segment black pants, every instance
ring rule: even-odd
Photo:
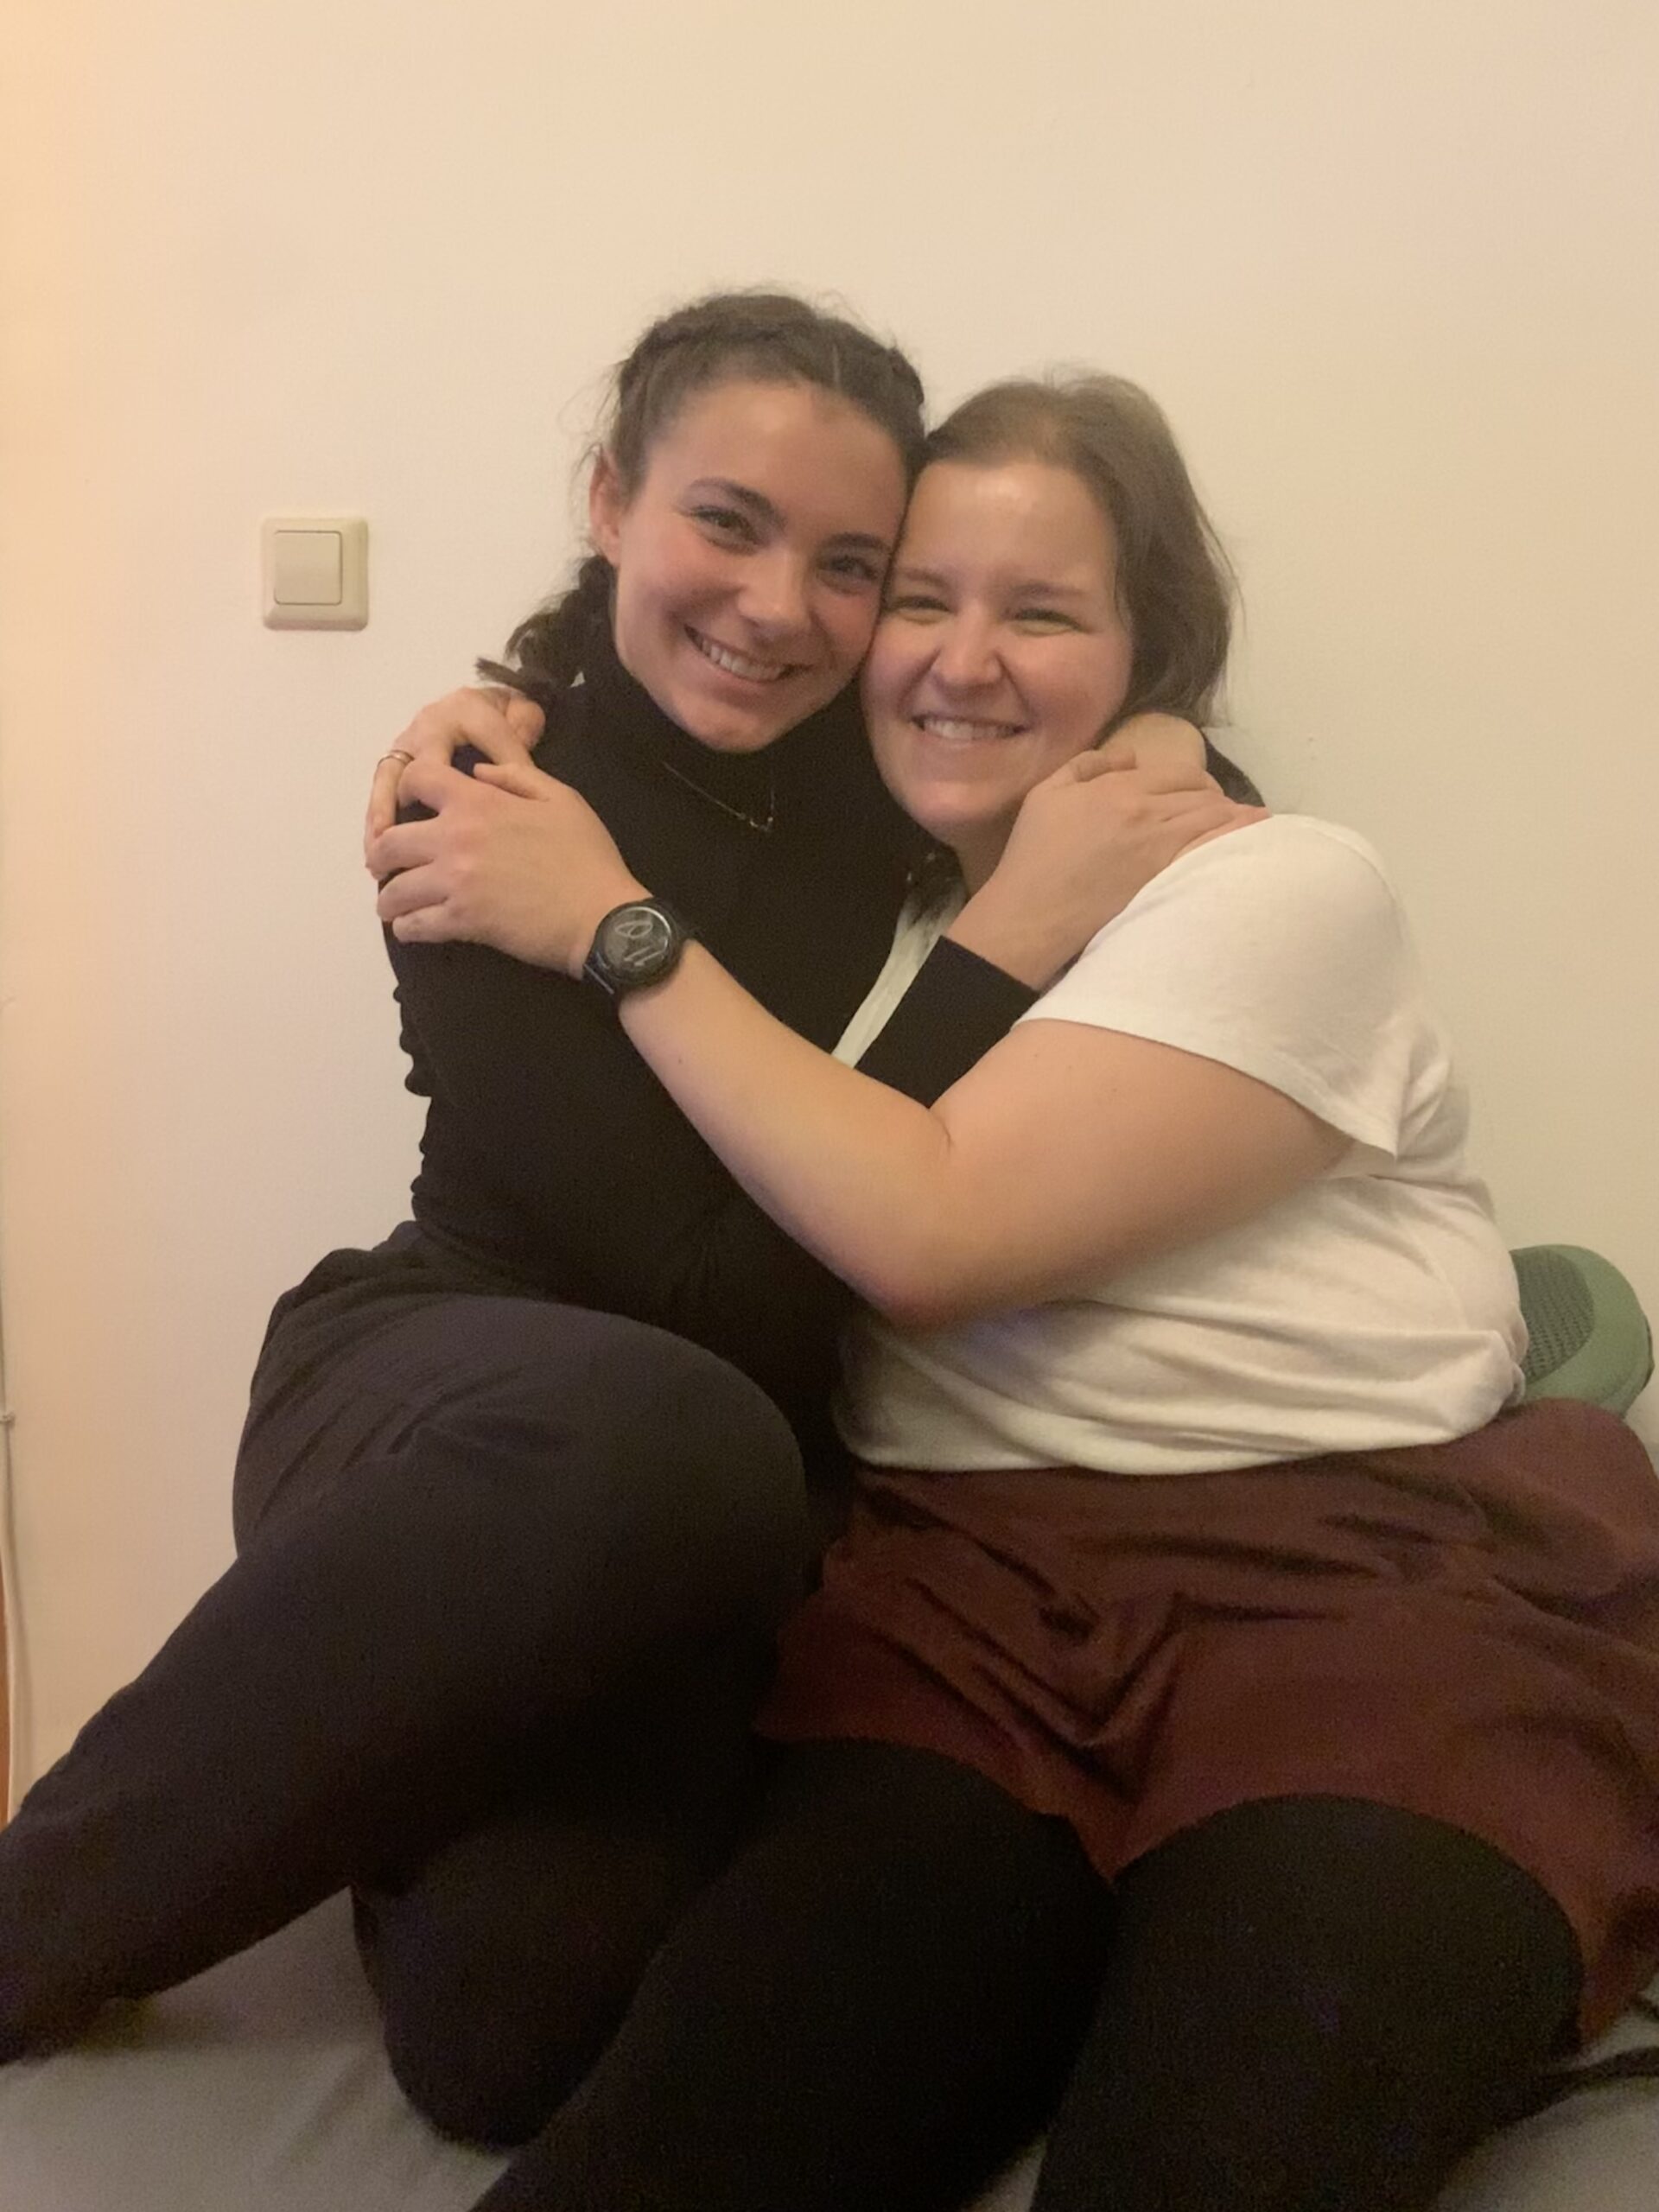
[[[689,1894],[723,1858],[752,1798],[748,1724],[779,1621],[799,1593],[809,1542],[800,1462],[786,1423],[757,1388],[713,1357],[657,1330],[531,1300],[356,1287],[315,1298],[278,1324],[266,1347],[237,1478],[238,1556],[140,1676],[95,1716],[0,1835],[0,2056],[74,2031],[105,1999],[164,1987],[263,1936],[347,1883],[359,1886],[359,1927],[395,2063],[415,2098],[455,2133],[526,2133],[543,2119],[619,2018],[643,1963]],[[490,2056],[481,2086],[466,2077],[472,2052]]]
[[[1516,2088],[1568,2031],[1580,1973],[1565,1916],[1534,1881],[1483,1842],[1416,1816],[1351,1800],[1301,1799],[1245,1805],[1179,1836],[1129,1869],[1113,1894],[1092,1875],[1068,1830],[1026,1813],[977,1776],[927,1753],[839,1744],[785,1753],[757,1834],[691,1907],[650,1967],[624,2026],[576,2094],[480,2202],[482,2212],[953,2212],[1057,2109],[1036,2200],[1038,2212],[1402,2212],[1429,2205],[1457,2158],[1498,2121]]]

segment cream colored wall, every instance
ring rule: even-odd
[[[1104,362],[1144,379],[1166,401],[1244,572],[1249,614],[1236,693],[1241,750],[1275,798],[1354,822],[1383,846],[1405,884],[1478,1095],[1483,1147],[1511,1240],[1576,1238],[1615,1256],[1659,1313],[1659,1050],[1650,1001],[1659,915],[1651,637],[1659,566],[1659,313],[1655,271],[1659,20],[1649,0],[1035,1],[1018,11],[945,0],[842,0],[834,10],[731,0],[560,9],[539,0],[64,0],[11,30],[1,126],[11,234],[1,401],[9,454],[1,565],[0,1217],[26,1660],[26,1763],[38,1771],[229,1556],[226,1484],[245,1378],[270,1297],[331,1243],[372,1237],[397,1216],[416,1137],[355,836],[367,764],[421,697],[453,682],[558,571],[569,539],[566,474],[601,365],[652,310],[710,283],[772,278],[840,292],[912,343],[942,400],[993,372],[1062,359]],[[272,634],[257,619],[257,528],[262,512],[321,507],[369,516],[373,617],[360,635]]]

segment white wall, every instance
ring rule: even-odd
[[[367,766],[417,701],[456,679],[558,572],[569,542],[569,469],[604,364],[652,310],[710,283],[773,278],[841,293],[910,341],[943,401],[989,374],[1059,359],[1105,363],[1145,379],[1167,403],[1243,570],[1250,615],[1235,696],[1242,750],[1275,798],[1351,820],[1382,844],[1405,884],[1478,1096],[1484,1153],[1511,1240],[1578,1239],[1617,1258],[1659,1313],[1659,1052],[1650,1002],[1659,912],[1651,640],[1659,572],[1658,15],[1649,0],[1031,0],[1019,11],[953,0],[676,0],[567,9],[536,0],[60,0],[12,25],[0,117],[10,232],[0,402],[7,450],[0,613],[0,1221],[32,1770],[147,1654],[228,1554],[227,1481],[245,1380],[270,1298],[331,1243],[372,1238],[397,1217],[416,1135],[356,837]],[[323,506],[370,517],[373,616],[361,635],[272,634],[257,619],[258,518]]]

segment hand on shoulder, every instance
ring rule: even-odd
[[[1203,737],[1192,725],[1162,715],[1135,718],[1102,748],[1076,756],[1033,788],[1025,799],[995,874],[968,904],[948,934],[1033,988],[1046,988],[1133,897],[1174,860],[1203,842],[1265,818],[1266,810],[1229,801],[1203,768]]]
[[[576,791],[527,762],[483,763],[471,777],[456,771],[433,751],[404,770],[405,795],[432,810],[428,818],[395,824],[370,841],[369,861],[381,885],[376,910],[404,943],[473,942],[573,976],[580,974],[598,923],[613,906],[645,895],[600,818]]]
[[[525,760],[543,731],[543,711],[531,700],[501,685],[462,687],[423,707],[375,764],[365,818],[364,837],[365,864],[372,842],[396,821],[404,771],[416,761],[432,759],[447,765],[461,746],[471,746],[495,762]]]
[[[1172,714],[1151,711],[1132,715],[1121,722],[1091,754],[1082,756],[1091,764],[1087,772],[1135,770],[1140,776],[1147,791],[1172,791],[1199,788],[1210,783],[1204,734],[1195,723]]]

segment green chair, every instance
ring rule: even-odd
[[[1530,1343],[1524,1363],[1526,1400],[1562,1396],[1586,1401],[1622,1416],[1649,1382],[1654,1367],[1651,1332],[1634,1290],[1618,1269],[1594,1252],[1571,1245],[1535,1245],[1512,1253]]]

